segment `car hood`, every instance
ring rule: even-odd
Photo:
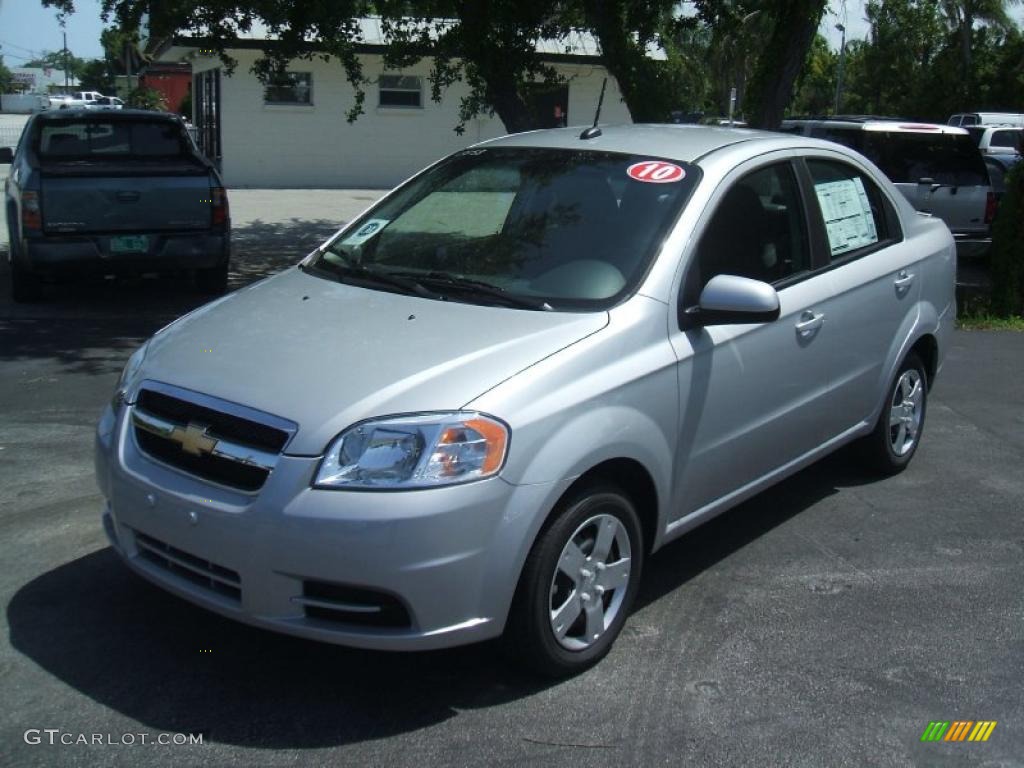
[[[492,387],[546,357],[606,326],[607,312],[585,314],[535,311],[440,301],[335,283],[294,269],[238,291],[188,314],[154,336],[135,380],[155,380],[213,396],[295,421],[300,428],[287,449],[288,454],[319,455],[334,436],[351,424],[367,418],[400,413],[459,409]]]

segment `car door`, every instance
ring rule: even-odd
[[[751,490],[758,482],[796,462],[822,444],[828,384],[827,371],[832,326],[822,309],[832,291],[829,276],[815,272],[806,210],[789,153],[775,162],[747,163],[728,176],[709,205],[687,258],[678,298],[681,321],[669,333],[678,362],[680,420],[674,469],[675,528]],[[780,317],[774,322],[739,325],[688,325],[685,309],[696,304],[702,287],[716,274],[734,274],[768,282],[777,289],[781,308]]]
[[[888,383],[888,363],[906,335],[913,320],[922,285],[921,263],[927,255],[904,240],[894,203],[867,171],[836,155],[806,158],[801,173],[807,189],[812,228],[825,236],[813,238],[814,243],[826,243],[831,296],[822,306],[830,324],[829,333],[830,404],[823,423],[830,439],[860,428],[870,419]]]

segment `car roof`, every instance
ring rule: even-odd
[[[834,127],[877,132],[900,133],[929,133],[954,134],[967,134],[965,128],[943,124],[922,122],[900,118],[876,117],[866,117],[810,118],[797,118],[784,120],[782,125],[795,125],[818,124]]]
[[[58,122],[62,120],[87,117],[92,119],[113,120],[118,120],[142,117],[159,118],[175,121],[182,119],[179,114],[154,110],[130,109],[107,111],[99,111],[78,107],[74,108],[51,110],[37,113],[35,117],[39,120],[46,122]]]
[[[628,124],[600,126],[600,136],[588,139],[580,138],[585,126],[556,129],[547,129],[514,134],[482,142],[473,146],[502,147],[527,147],[601,151],[661,157],[692,163],[707,155],[727,147],[749,146],[752,154],[773,149],[807,147],[809,143],[818,144],[816,140],[774,132],[732,127],[705,126],[689,124]],[[829,148],[834,145],[821,143]]]

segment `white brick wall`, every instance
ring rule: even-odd
[[[344,118],[355,99],[340,64],[318,60],[295,62],[291,70],[313,72],[313,106],[271,106],[263,104],[263,86],[249,70],[260,52],[248,50],[234,50],[238,65],[233,76],[221,78],[223,167],[226,185],[233,187],[302,188],[388,188],[441,157],[477,141],[506,133],[498,117],[471,121],[461,136],[454,132],[459,100],[466,90],[459,84],[447,90],[440,105],[430,100],[427,61],[401,72],[422,77],[424,87],[423,109],[379,108],[376,84],[367,86],[365,113],[352,125]],[[591,123],[605,71],[601,66],[565,64],[558,67],[569,79],[569,125],[583,125]],[[627,123],[631,119],[614,81],[610,76],[601,117],[601,123]],[[380,55],[363,56],[364,74],[373,80],[384,71]],[[193,63],[195,73],[217,65],[213,59],[197,59]]]

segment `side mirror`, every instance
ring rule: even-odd
[[[9,164],[13,162],[13,150],[9,147],[0,147],[0,164]]]
[[[775,321],[780,316],[780,305],[777,292],[772,286],[764,282],[734,275],[720,274],[712,278],[705,286],[701,293],[698,306],[687,310],[687,314],[695,324],[703,326],[712,325],[762,323]]]

